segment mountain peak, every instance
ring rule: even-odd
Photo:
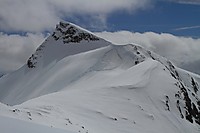
[[[52,35],[53,36],[55,40],[57,40],[62,39],[64,44],[67,43],[80,43],[82,41],[95,41],[100,40],[99,38],[92,33],[74,24],[67,22],[65,22],[61,21],[56,27],[55,33],[54,31]]]
[[[34,54],[29,58],[27,62],[27,66],[30,68],[35,68],[38,63],[40,62],[41,66],[46,66],[51,63],[55,61],[57,62],[58,61],[67,56],[68,56],[81,53],[107,46],[111,44],[111,43],[99,37],[98,37],[89,31],[86,30],[76,25],[69,22],[59,22],[61,23],[57,24],[55,29],[53,33],[39,46]]]

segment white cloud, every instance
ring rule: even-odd
[[[123,44],[136,43],[141,45],[148,49],[149,49],[173,61],[178,66],[200,74],[199,66],[200,64],[200,39],[196,39],[183,37],[178,37],[171,34],[167,34],[165,33],[159,34],[151,32],[141,33],[134,33],[127,31],[120,31],[118,32],[105,32],[95,33],[99,36],[117,44]],[[198,68],[199,69],[194,69],[194,68]],[[193,66],[189,65],[192,64]]]
[[[0,3],[0,29],[7,31],[33,31],[33,32],[37,31],[41,31],[46,30],[50,28],[55,25],[55,24],[59,18],[57,17],[56,16],[54,11],[49,7],[47,3],[44,2],[44,0],[1,0]]]
[[[7,72],[18,69],[20,67],[24,64],[29,56],[34,52],[36,48],[44,39],[44,35],[40,34],[34,34],[28,33],[24,36],[17,35],[9,35],[1,33],[0,34],[0,72]]]
[[[73,16],[74,14],[78,14],[82,15],[85,14],[93,16],[92,18],[95,18],[105,23],[106,15],[114,11],[119,10],[134,11],[138,9],[146,8],[149,4],[151,0],[100,0],[96,1],[92,0],[0,0],[0,29],[6,31],[13,31],[38,32],[46,30],[53,28],[58,21],[63,18]],[[101,17],[104,16],[104,18]]]

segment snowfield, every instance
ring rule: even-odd
[[[43,126],[38,124],[34,124],[29,122],[27,122],[20,120],[7,117],[0,116],[0,124],[1,132],[4,133],[15,133],[13,132],[18,133],[72,133],[74,132],[65,131],[67,130],[56,129],[52,127]]]
[[[199,90],[200,76],[191,73],[176,67],[168,60],[160,56],[137,45],[129,44],[121,46],[116,46],[73,24],[69,23],[61,22],[56,28],[55,32],[41,45],[24,66],[15,72],[4,76],[0,80],[0,100],[3,104],[0,104],[0,126],[4,133],[18,132],[19,133],[27,132],[72,133],[164,133],[200,133],[200,94]],[[9,126],[13,126],[12,130]]]

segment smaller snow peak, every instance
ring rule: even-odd
[[[58,61],[67,56],[72,55],[78,54],[82,52],[85,52],[96,49],[106,46],[110,45],[111,43],[103,39],[98,37],[89,31],[86,30],[78,26],[71,23],[65,22],[59,22],[61,23],[57,24],[56,28],[52,35],[47,38],[37,49],[35,53],[28,59],[27,64],[28,68],[35,68],[39,63],[40,62],[45,66],[55,61],[57,62]]]
[[[56,27],[55,33],[54,31],[52,35],[56,41],[60,39],[62,39],[64,44],[67,43],[80,43],[82,41],[88,41],[86,42],[93,41],[97,41],[101,39],[99,38],[93,34],[86,30],[81,28],[81,27],[75,25],[71,23],[65,22],[60,22]]]

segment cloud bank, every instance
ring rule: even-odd
[[[1,72],[4,73],[9,72],[17,69],[23,65],[29,57],[35,50],[38,45],[41,44],[45,37],[41,34],[31,34],[29,33],[24,36],[17,35],[9,35],[2,33],[0,33],[0,74]]]
[[[180,67],[196,73],[200,74],[200,46],[200,39],[196,39],[183,37],[178,37],[171,34],[164,33],[160,34],[155,33],[151,32],[141,33],[135,33],[127,31],[120,31],[118,32],[103,32],[95,33],[99,36],[117,44],[123,44],[136,43],[143,46],[144,47],[153,51],[158,54],[163,56],[169,59],[175,63],[176,65]]]
[[[24,31],[25,32],[39,32],[47,30],[51,30],[55,25],[59,21],[64,18],[71,17],[77,14],[82,15],[86,14],[91,16],[89,17],[100,22],[105,23],[106,17],[108,14],[113,12],[117,10],[131,11],[132,12],[137,10],[146,8],[150,3],[151,0],[100,0],[96,1],[92,0],[0,0],[0,29],[5,31],[14,32]]]

